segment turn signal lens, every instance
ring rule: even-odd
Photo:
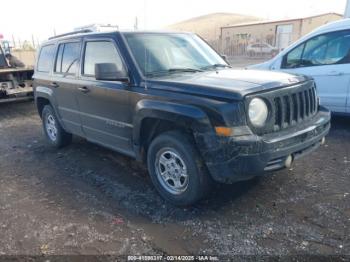
[[[219,136],[233,136],[233,129],[228,127],[215,127],[216,134]]]

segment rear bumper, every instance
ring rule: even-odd
[[[33,97],[33,92],[32,81],[30,80],[25,80],[18,83],[17,80],[13,79],[11,80],[5,81],[1,81],[0,84],[0,102],[5,101],[3,100],[10,101],[23,100],[27,97]],[[13,78],[12,76],[9,78]]]
[[[288,157],[292,156],[293,160],[297,159],[319,147],[324,137],[328,134],[330,127],[330,112],[322,107],[319,112],[311,119],[292,128],[262,136],[252,135],[239,137],[219,138],[212,134],[201,135],[197,136],[197,142],[199,149],[214,180],[225,183],[230,183],[249,179],[253,177],[263,175],[267,172],[277,170],[285,167],[285,163]]]

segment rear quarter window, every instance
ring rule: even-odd
[[[51,67],[53,59],[54,59],[54,45],[45,45],[47,46],[43,46],[40,51],[37,66],[37,71],[42,72],[46,72],[46,73],[50,72]]]

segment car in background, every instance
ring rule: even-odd
[[[252,44],[248,45],[246,50],[249,56],[253,57],[256,56],[262,56],[271,55],[272,57],[276,55],[278,53],[278,49],[266,43],[255,43],[257,44]]]
[[[272,59],[264,63],[247,67],[248,69],[279,70],[290,73],[307,75],[313,77],[316,83],[317,89],[321,104],[331,110],[333,113],[350,114],[350,19],[343,19],[320,27],[288,47]]]

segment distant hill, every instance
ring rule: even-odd
[[[252,16],[230,13],[214,13],[210,14],[197,17],[174,24],[167,26],[166,29],[178,31],[182,31],[193,32],[198,34],[209,42],[211,43],[215,42],[219,39],[220,33],[220,28],[224,26],[238,24],[243,23],[247,23],[262,20],[261,18]]]

